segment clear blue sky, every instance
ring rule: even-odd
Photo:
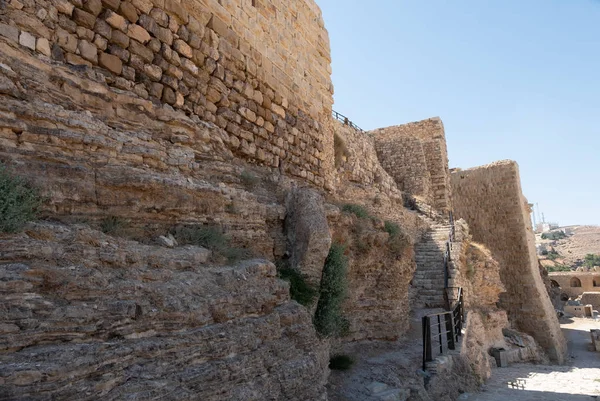
[[[600,126],[597,119],[600,115],[600,1],[594,0],[340,0],[316,0],[322,9],[331,40],[335,109],[365,129],[390,126],[437,116],[441,117],[445,126],[451,167],[469,168],[502,159],[516,160],[519,164],[524,194],[532,204],[537,202],[548,220],[564,224],[600,224],[600,212],[596,206],[600,197]]]

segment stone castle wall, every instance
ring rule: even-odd
[[[281,0],[245,0],[241,2],[206,0],[186,1],[170,0],[13,0],[0,11],[0,37],[50,60],[79,67],[84,72],[86,67],[93,68],[106,84],[114,88],[132,91],[142,98],[168,105],[225,129],[228,135],[226,145],[237,156],[265,165],[279,168],[290,175],[304,178],[319,186],[325,185],[325,178],[332,165],[332,158],[326,156],[332,150],[333,140],[330,130],[332,91],[328,35],[319,9],[312,0],[285,2]]]
[[[555,281],[560,287],[560,292],[566,294],[570,297],[577,297],[581,295],[585,292],[600,292],[600,272],[550,272],[548,275],[549,279]],[[571,284],[579,284],[579,286],[574,286]]]
[[[433,118],[425,120],[397,126],[377,129],[370,132],[375,136],[378,155],[382,165],[395,180],[400,188],[404,191],[420,197],[440,211],[448,211],[452,209],[450,178],[446,143],[443,124],[440,118]]]
[[[500,276],[506,289],[500,298],[500,306],[507,311],[510,321],[516,328],[533,336],[548,353],[551,359],[560,363],[564,362],[566,344],[540,274],[535,249],[535,242],[530,220],[528,204],[522,193],[517,163],[510,161],[501,161],[489,165],[466,170],[459,170],[452,173],[452,184],[454,207],[456,217],[465,219],[469,225],[473,240],[479,242],[488,247],[500,266]]]
[[[370,135],[364,132],[361,132],[335,119],[333,123],[334,132],[337,136],[340,143],[335,145],[341,148],[336,150],[336,155],[335,186],[339,190],[351,183],[362,186],[366,188],[376,189],[382,193],[397,197],[401,197],[402,195],[394,180],[382,166],[378,158],[375,146],[375,139]]]

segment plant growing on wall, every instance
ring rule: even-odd
[[[289,264],[282,261],[282,262],[277,263],[278,276],[282,279],[288,281],[290,285],[290,297],[302,305],[307,306],[307,307],[312,305],[317,294],[317,289],[313,286],[307,283],[303,275],[298,271],[290,267]]]
[[[36,219],[38,209],[42,202],[38,189],[32,186],[22,178],[15,175],[9,171],[0,162],[0,232],[12,233],[20,231],[28,221]]]
[[[346,213],[350,213],[355,215],[360,218],[366,218],[370,217],[369,214],[368,210],[363,206],[356,204],[344,204],[342,207],[342,211]]]
[[[229,263],[235,263],[241,260],[253,256],[249,249],[235,247],[230,244],[230,240],[228,236],[224,234],[220,228],[213,226],[191,225],[189,226],[177,226],[172,231],[178,243],[183,245],[187,244],[199,246],[209,249],[215,254],[222,257]]]
[[[348,322],[342,313],[342,305],[347,293],[347,272],[348,260],[344,254],[345,250],[344,246],[338,243],[333,243],[330,249],[324,265],[319,292],[319,298],[314,318],[314,324],[318,333],[324,336],[344,336],[348,329]]]

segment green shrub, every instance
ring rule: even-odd
[[[391,236],[389,237],[394,237],[398,236],[401,232],[400,226],[397,224],[393,222],[386,220],[384,224],[384,228],[386,232]]]
[[[0,232],[12,233],[20,231],[28,221],[36,219],[38,209],[41,205],[42,201],[39,191],[28,183],[24,179],[13,174],[0,163]]]
[[[546,256],[549,260],[553,260],[553,261],[557,259],[560,255],[553,249],[549,251]]]
[[[390,235],[388,243],[388,247],[392,253],[396,256],[400,256],[404,252],[406,248],[410,243],[408,236],[404,233],[399,225],[393,222],[389,221],[385,221],[384,226],[385,231]]]
[[[306,281],[302,274],[296,270],[284,264],[280,263],[278,266],[278,276],[282,279],[288,281],[290,284],[290,295],[292,299],[307,307],[312,305],[317,294],[316,288],[308,283]]]
[[[121,234],[126,226],[125,221],[120,218],[116,216],[110,216],[103,219],[100,223],[100,227],[101,231],[108,235],[117,235]]]
[[[571,269],[569,266],[560,264],[556,264],[553,266],[551,266],[547,268],[548,272],[554,272],[571,271]]]
[[[591,254],[587,254],[584,259],[584,266],[590,268],[594,267],[595,266],[600,266],[600,255]]]
[[[368,218],[369,214],[368,210],[364,207],[360,205],[354,204],[344,204],[342,207],[342,211],[347,213],[351,213],[355,215],[360,218]]]
[[[541,239],[558,240],[562,239],[566,237],[566,234],[562,231],[557,231],[555,232],[544,233],[541,235]]]
[[[324,266],[319,291],[319,298],[314,318],[314,324],[318,333],[324,336],[334,336],[339,337],[344,335],[348,332],[349,324],[342,314],[342,304],[346,296],[347,290],[347,268],[348,262],[346,256],[344,255],[345,247],[335,242],[331,247]]]
[[[252,253],[247,249],[234,247],[230,245],[230,240],[218,227],[212,226],[195,225],[193,226],[177,226],[172,232],[179,244],[184,245],[194,245],[203,247],[209,249],[214,253],[226,259],[230,263],[234,263],[238,261],[252,257]]]
[[[260,181],[260,179],[251,172],[247,170],[245,170],[240,174],[240,178],[242,183],[246,188],[251,189],[255,187]]]
[[[331,357],[329,363],[329,368],[333,370],[348,370],[353,366],[354,362],[353,358],[347,355],[342,355],[338,354]]]

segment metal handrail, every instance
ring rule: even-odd
[[[426,370],[427,362],[433,361],[434,350],[433,345],[436,344],[436,356],[444,353],[445,349],[454,351],[462,333],[462,329],[464,320],[464,301],[462,288],[458,288],[457,302],[452,307],[449,311],[427,315],[422,318],[423,348],[423,370]],[[442,324],[445,324],[445,330],[442,330]],[[432,328],[437,328],[437,330],[432,330]]]
[[[360,132],[365,132],[365,131],[349,120],[349,118],[333,110],[332,109],[332,113],[333,117],[347,125],[355,129]]]

